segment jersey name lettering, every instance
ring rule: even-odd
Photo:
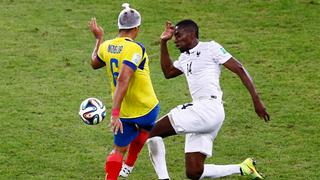
[[[108,52],[115,54],[117,54],[121,53],[121,52],[123,48],[123,46],[119,46],[111,45],[111,43],[108,47]]]

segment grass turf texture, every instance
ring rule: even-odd
[[[320,83],[319,62],[320,0],[305,0],[233,1],[229,0],[201,1],[155,1],[137,0],[129,2],[142,14],[143,22],[138,40],[144,44],[151,60],[150,66],[155,90],[161,103],[161,116],[177,105],[191,100],[183,76],[172,80],[165,80],[159,67],[159,38],[166,20],[176,22],[182,19],[190,18],[196,21],[200,27],[200,40],[216,40],[244,64],[254,80],[256,86],[271,116],[271,122],[266,124],[259,120],[254,111],[249,94],[237,77],[227,70],[223,70],[221,83],[224,93],[226,116],[225,122],[215,142],[214,156],[206,162],[220,164],[239,163],[247,157],[254,156],[259,162],[258,167],[266,174],[268,179],[317,179],[319,175],[319,151]],[[93,71],[90,66],[90,57],[94,42],[92,34],[88,31],[87,24],[91,17],[96,17],[99,24],[103,26],[106,39],[117,35],[117,16],[121,9],[121,2],[104,0],[89,1],[0,0],[0,60],[1,72],[0,105],[1,133],[0,156],[0,179],[104,179],[104,159],[112,148],[113,139],[112,134],[107,128],[108,120],[97,126],[88,126],[81,122],[77,114],[80,102],[88,97],[96,97],[104,101],[110,115],[111,99],[109,85],[104,70]],[[167,150],[167,162],[172,179],[185,179],[184,168],[184,139],[181,135],[165,139]],[[157,179],[147,154],[147,148],[144,148],[132,175],[127,179]],[[179,53],[170,42],[170,54],[176,59]],[[222,179],[244,179],[238,175]]]

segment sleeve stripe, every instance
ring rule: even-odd
[[[145,51],[146,51],[144,46],[140,43],[138,42],[134,42],[136,43],[141,47],[142,51],[142,57],[144,57]]]
[[[144,69],[145,61],[146,63],[146,58],[144,58],[138,67],[139,69],[143,70]]]
[[[103,64],[105,64],[105,63],[98,55],[96,56],[99,62]]]
[[[137,44],[141,47],[142,51],[142,56],[143,58],[146,50],[143,44],[135,41],[132,41],[128,39],[125,40],[132,42],[133,42]]]
[[[127,65],[135,71],[136,71],[137,67],[135,64],[127,60],[125,60],[124,59],[123,64],[126,64]]]

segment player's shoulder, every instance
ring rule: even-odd
[[[101,55],[107,53],[108,46],[110,45],[110,40],[106,40],[102,42],[99,47],[99,53],[101,57],[104,55]]]
[[[110,43],[110,40],[107,40],[103,41],[100,45],[100,46],[104,45],[104,46]]]
[[[219,43],[213,40],[209,40],[211,41],[201,42],[201,43],[203,47],[217,47],[221,46]]]
[[[107,47],[111,44],[112,44],[112,39],[107,40],[103,41],[100,45],[100,48],[104,48],[105,49]]]
[[[133,49],[141,50],[143,54],[144,54],[146,50],[145,46],[141,43],[137,41],[129,40],[131,39],[126,39],[127,41],[128,47],[132,48]]]
[[[213,40],[210,41],[202,42],[202,49],[207,49],[211,51],[215,51],[220,49],[224,47],[219,43]]]

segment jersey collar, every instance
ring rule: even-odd
[[[128,41],[132,41],[134,40],[129,37],[117,37],[123,39],[124,39]]]
[[[197,45],[191,49],[190,49],[187,51],[185,51],[185,54],[189,54],[187,55],[192,54],[197,51],[198,47],[199,47],[201,42],[199,41]]]

